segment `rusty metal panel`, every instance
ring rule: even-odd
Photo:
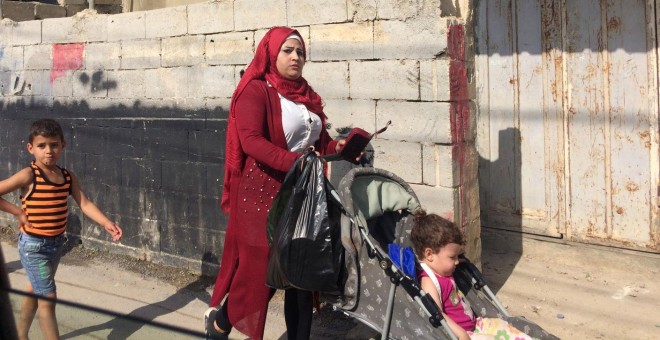
[[[518,138],[513,107],[515,77],[512,56],[514,48],[512,38],[513,23],[511,10],[512,0],[495,0],[489,2],[488,21],[489,90],[491,99],[489,128],[490,144],[488,190],[489,194],[487,199],[488,205],[487,211],[493,218],[514,216],[513,220],[508,218],[506,225],[513,228],[520,228],[520,223],[515,221],[515,217],[517,209],[516,199],[519,188],[519,169],[516,156]],[[498,101],[491,100],[498,97]]]
[[[559,236],[561,232],[559,223],[562,209],[561,180],[552,172],[563,171],[561,140],[563,127],[562,120],[556,117],[561,114],[561,102],[554,93],[561,90],[561,78],[557,78],[556,73],[561,73],[561,63],[556,63],[555,47],[559,45],[560,26],[556,26],[560,15],[550,11],[552,17],[544,17],[545,13],[542,9],[546,3],[531,1],[489,1],[487,11],[482,11],[487,17],[488,44],[481,47],[487,50],[487,66],[483,67],[488,69],[487,85],[488,101],[480,100],[480,106],[488,111],[488,123],[480,123],[481,129],[488,128],[489,132],[479,134],[488,137],[488,147],[480,146],[487,155],[481,164],[481,171],[482,213],[485,224],[506,229]],[[551,26],[550,34],[544,35],[545,26]]]
[[[574,240],[658,251],[658,171],[658,76],[656,0],[500,0],[479,2],[477,25],[477,68],[483,87],[478,84],[479,97],[478,148],[482,157],[480,164],[480,183],[483,224],[550,235],[561,235]]]
[[[611,127],[610,131],[611,149],[612,223],[606,235],[618,240],[642,243],[648,241],[650,221],[651,193],[651,182],[650,153],[651,149],[650,132],[650,122],[653,118],[648,105],[649,92],[648,66],[646,52],[653,51],[653,46],[647,46],[646,35],[639,32],[646,32],[645,7],[645,0],[639,0],[622,2],[609,0],[606,15],[608,63],[610,96],[609,105]]]
[[[567,33],[565,44],[566,48],[567,80],[567,141],[569,169],[569,210],[568,214],[569,236],[580,236],[587,235],[601,237],[606,237],[605,230],[610,216],[608,211],[609,183],[609,174],[606,169],[609,140],[606,136],[606,126],[605,89],[606,71],[603,67],[603,59],[601,35],[601,0],[581,0],[579,1],[567,1],[566,29]]]

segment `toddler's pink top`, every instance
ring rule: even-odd
[[[453,277],[449,276],[448,277],[435,274],[435,276],[440,286],[440,292],[438,292],[441,299],[443,309],[445,314],[460,326],[467,331],[474,331],[476,323],[476,320],[473,312],[463,293],[458,290]],[[421,277],[428,276],[426,272],[422,272]]]

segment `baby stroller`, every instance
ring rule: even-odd
[[[422,290],[414,277],[405,274],[388,255],[388,245],[395,242],[402,248],[412,245],[409,238],[413,221],[412,213],[421,207],[418,199],[410,186],[404,180],[389,172],[378,168],[359,167],[351,170],[343,177],[337,189],[344,211],[341,217],[341,239],[344,249],[344,289],[339,295],[325,294],[321,298],[332,304],[334,309],[356,319],[380,333],[382,339],[456,339],[433,300]],[[471,304],[476,316],[503,318],[532,337],[542,339],[559,339],[522,317],[512,317],[486,285],[478,269],[468,259],[463,259],[454,274],[456,283]]]

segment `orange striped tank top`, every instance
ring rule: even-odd
[[[63,168],[58,168],[61,170],[65,180],[63,184],[57,184],[52,182],[45,176],[40,168],[33,162],[31,165],[33,176],[33,184],[31,189],[25,196],[21,196],[22,208],[32,226],[30,227],[24,225],[20,227],[21,231],[31,235],[51,237],[60,235],[65,232],[68,216],[68,197],[71,192],[71,187],[72,181],[71,176],[67,170]]]

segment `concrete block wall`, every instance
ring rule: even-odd
[[[478,219],[466,218],[479,212],[465,197],[478,197],[478,189],[464,185],[476,177],[476,169],[471,169],[473,130],[463,126],[474,126],[472,111],[455,109],[470,106],[471,97],[457,97],[467,82],[453,79],[467,76],[455,67],[465,60],[450,49],[449,32],[463,26],[462,19],[441,13],[443,0],[418,2],[381,1],[376,8],[371,1],[225,0],[139,12],[108,15],[89,13],[72,17],[0,24],[0,163],[0,177],[5,177],[30,163],[25,147],[28,123],[43,116],[58,119],[66,129],[67,149],[63,163],[82,178],[85,190],[96,204],[121,224],[126,233],[121,245],[111,244],[100,228],[74,209],[71,230],[93,245],[197,270],[201,259],[213,261],[221,256],[226,219],[218,208],[223,173],[225,128],[229,103],[240,73],[250,61],[257,44],[269,27],[276,25],[295,26],[307,41],[308,61],[303,75],[324,99],[332,127],[330,133],[337,136],[342,127],[359,127],[372,132],[392,120],[388,131],[374,139],[368,149],[374,166],[390,170],[411,184],[427,209],[454,220],[466,230],[479,231]],[[333,167],[332,175],[335,182],[348,167],[344,164]],[[16,223],[3,213],[0,217],[4,223]],[[478,258],[480,250],[470,249],[473,258]]]
[[[88,0],[71,0],[31,1],[9,0],[0,1],[0,19],[6,18],[15,21],[23,21],[38,20],[50,18],[60,18],[74,15],[89,8]],[[94,10],[99,13],[110,14],[121,13],[123,8],[122,0],[96,0]]]

